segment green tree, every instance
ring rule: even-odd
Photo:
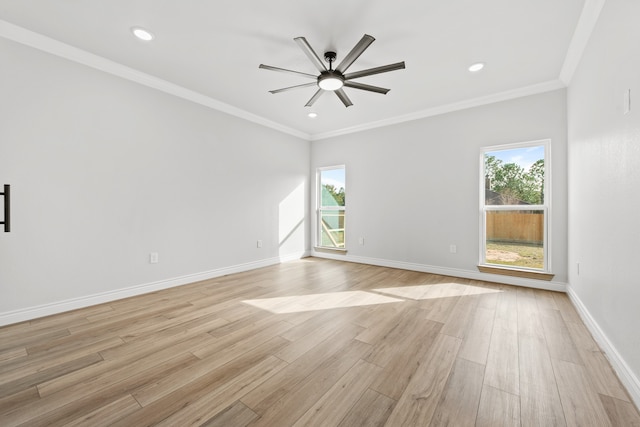
[[[323,192],[323,205],[327,206],[328,205],[334,205],[328,201],[325,200],[324,199],[329,196],[331,200],[335,201],[335,206],[345,206],[345,190],[341,187],[338,191],[334,185],[328,184],[324,184],[325,191]],[[330,203],[324,203],[328,202]]]
[[[489,187],[491,190],[500,194],[502,204],[516,204],[521,201],[531,204],[539,204],[543,202],[544,168],[544,159],[537,160],[527,171],[521,166],[515,163],[506,163],[492,155],[487,155],[485,158],[485,170],[486,176],[490,183]]]
[[[522,200],[532,204],[542,204],[544,201],[544,160],[540,159],[533,164],[523,178],[523,187]]]

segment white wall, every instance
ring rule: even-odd
[[[347,242],[347,259],[433,271],[468,277],[489,277],[478,274],[480,228],[479,221],[479,172],[481,147],[551,138],[552,190],[552,265],[555,281],[564,285],[567,279],[566,164],[566,99],[564,90],[551,92],[483,106],[359,133],[312,142],[312,168],[341,164],[346,164]],[[449,253],[449,244],[457,244],[457,254]],[[358,237],[364,237],[365,245],[358,245]],[[315,187],[311,198],[315,201]]]
[[[638,42],[640,38],[640,3],[633,0],[608,0],[601,12],[599,19],[568,90],[569,182],[569,222],[570,226],[569,249],[569,268],[570,293],[600,336],[601,340],[628,388],[640,404],[640,297],[640,276],[637,271],[640,258],[640,102],[640,59]],[[623,92],[631,88],[633,104],[630,114],[623,115]],[[580,266],[578,275],[577,262]]]
[[[0,38],[0,184],[12,184],[12,232],[0,234],[0,324],[71,308],[106,298],[127,295],[117,291],[148,284],[137,290],[148,290],[226,272],[277,262],[280,256],[300,256],[308,247],[308,191],[310,143],[305,141]],[[159,264],[149,265],[149,252],[159,252]],[[257,249],[256,240],[263,240],[263,248]]]

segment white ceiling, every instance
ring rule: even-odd
[[[0,0],[1,35],[52,52],[70,52],[66,56],[107,71],[117,68],[110,60],[155,77],[155,79],[122,67],[114,73],[133,79],[151,81],[150,85],[197,101],[286,131],[313,139],[413,118],[493,100],[563,87],[560,77],[575,41],[585,0],[337,0],[311,1],[260,0],[174,1],[131,0]],[[385,95],[344,88],[354,105],[346,109],[334,94],[326,93],[311,108],[303,106],[316,91],[313,87],[272,95],[270,90],[309,82],[297,76],[257,69],[260,63],[315,74],[315,68],[292,38],[303,35],[321,58],[326,50],[336,50],[339,62],[366,32],[377,39],[352,66],[350,72],[402,61],[406,61],[406,69],[363,78],[357,81],[392,89]],[[142,26],[157,36],[152,42],[143,42],[134,38],[129,30],[134,26]],[[466,68],[478,60],[488,64],[481,73],[471,74]],[[306,116],[311,109],[319,114],[315,120]]]

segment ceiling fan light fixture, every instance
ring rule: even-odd
[[[318,86],[322,89],[328,91],[335,91],[343,87],[344,83],[344,77],[337,73],[333,71],[322,72],[318,79]]]

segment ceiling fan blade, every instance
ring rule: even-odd
[[[405,65],[404,61],[396,63],[387,65],[368,69],[351,73],[344,75],[346,81],[348,80],[387,72],[401,69],[405,69]]]
[[[365,34],[362,38],[351,51],[342,61],[335,70],[343,74],[355,61],[369,46],[375,39],[375,38],[369,35]]]
[[[353,104],[346,94],[342,88],[339,89],[334,92],[346,107],[352,106]]]
[[[386,94],[391,90],[389,89],[383,88],[375,86],[368,85],[356,82],[345,81],[343,86],[362,90],[373,92],[384,94]]]
[[[312,48],[304,37],[298,37],[293,39],[301,48],[316,68],[321,72],[328,70],[325,65]]]
[[[263,69],[274,71],[282,72],[290,74],[292,74],[309,78],[317,79],[317,76],[315,75],[310,74],[281,68],[260,64],[258,68]]]
[[[313,82],[314,83],[308,83],[294,86],[268,91],[273,94],[284,92],[291,90],[308,87],[315,86],[317,86],[317,83]]]
[[[318,89],[318,90],[307,103],[306,105],[305,103],[305,107],[311,107],[323,93],[325,91],[321,89]]]

